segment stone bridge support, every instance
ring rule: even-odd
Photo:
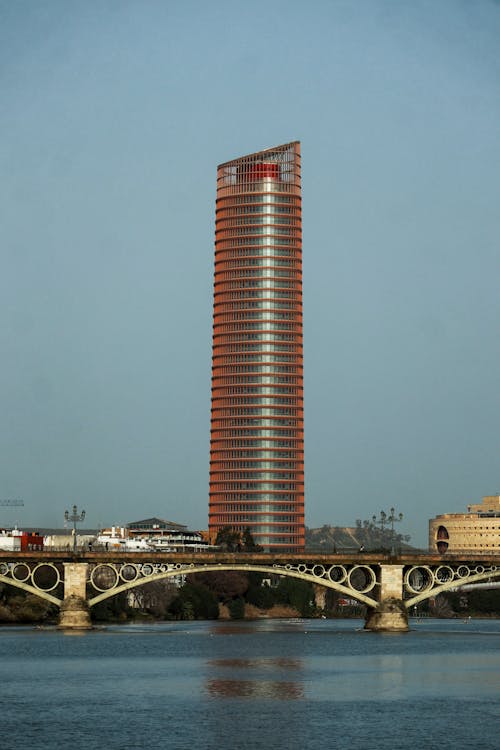
[[[88,563],[64,563],[64,599],[60,609],[58,628],[62,629],[91,629],[92,626],[87,601],[86,591],[88,568]]]
[[[315,605],[319,610],[324,610],[326,606],[326,599],[327,589],[323,586],[317,584],[313,584],[314,595],[315,601]]]
[[[378,593],[378,607],[367,610],[365,629],[376,631],[394,631],[404,632],[408,630],[408,614],[403,599],[403,566],[394,564],[388,565],[381,564],[379,568]]]

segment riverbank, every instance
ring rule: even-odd
[[[269,609],[261,609],[251,604],[245,603],[242,620],[264,619],[296,618],[301,616],[300,612],[296,609],[292,607],[283,605],[275,605]],[[228,606],[223,604],[219,604],[219,620],[227,620],[234,619],[231,614]]]

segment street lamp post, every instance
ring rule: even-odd
[[[372,518],[374,525],[379,525],[380,527],[382,536],[383,536],[386,523],[387,523],[387,515],[383,510],[381,511],[380,512],[380,517],[377,521],[377,519],[376,515],[373,515]]]
[[[391,506],[389,514],[381,510],[379,520],[375,514],[372,518],[374,525],[378,525],[381,531],[382,543],[386,527],[390,527],[391,554],[395,555],[394,536],[394,524],[403,520],[403,513],[396,515],[395,508]]]
[[[73,506],[71,515],[67,509],[65,512],[64,517],[66,522],[71,521],[73,524],[73,554],[76,554],[77,539],[76,532],[76,524],[84,521],[85,517],[85,510],[83,510],[79,513],[76,505]]]
[[[395,514],[395,509],[392,507],[390,510],[390,514],[387,520],[391,525],[391,532],[394,533],[394,523],[399,522],[403,519],[403,514],[399,513],[397,517]]]
[[[390,523],[391,529],[391,554],[393,555],[395,554],[394,539],[394,524],[403,520],[403,513],[399,513],[396,517],[394,506],[390,510],[390,514],[387,519],[388,523]]]

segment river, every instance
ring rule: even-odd
[[[22,626],[0,628],[0,674],[1,724],[0,749],[7,750],[34,748],[73,750],[188,750],[310,750],[320,748],[344,750],[398,750],[402,748],[434,750],[498,750],[500,721],[500,620],[413,620],[409,634],[382,634],[363,631],[361,620],[263,620],[252,622],[183,622],[102,627],[79,635]]]

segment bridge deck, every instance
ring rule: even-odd
[[[500,565],[500,554],[474,552],[458,554],[437,554],[425,553],[393,555],[386,553],[365,552],[361,553],[343,553],[319,554],[314,552],[294,553],[289,554],[212,552],[206,553],[139,551],[83,551],[77,550],[76,554],[63,550],[48,549],[41,551],[10,551],[0,550],[0,561],[40,561],[45,560],[55,562],[92,562],[101,563],[151,561],[162,563],[239,564],[271,565],[302,564],[327,565],[358,564],[422,565],[473,564]]]

